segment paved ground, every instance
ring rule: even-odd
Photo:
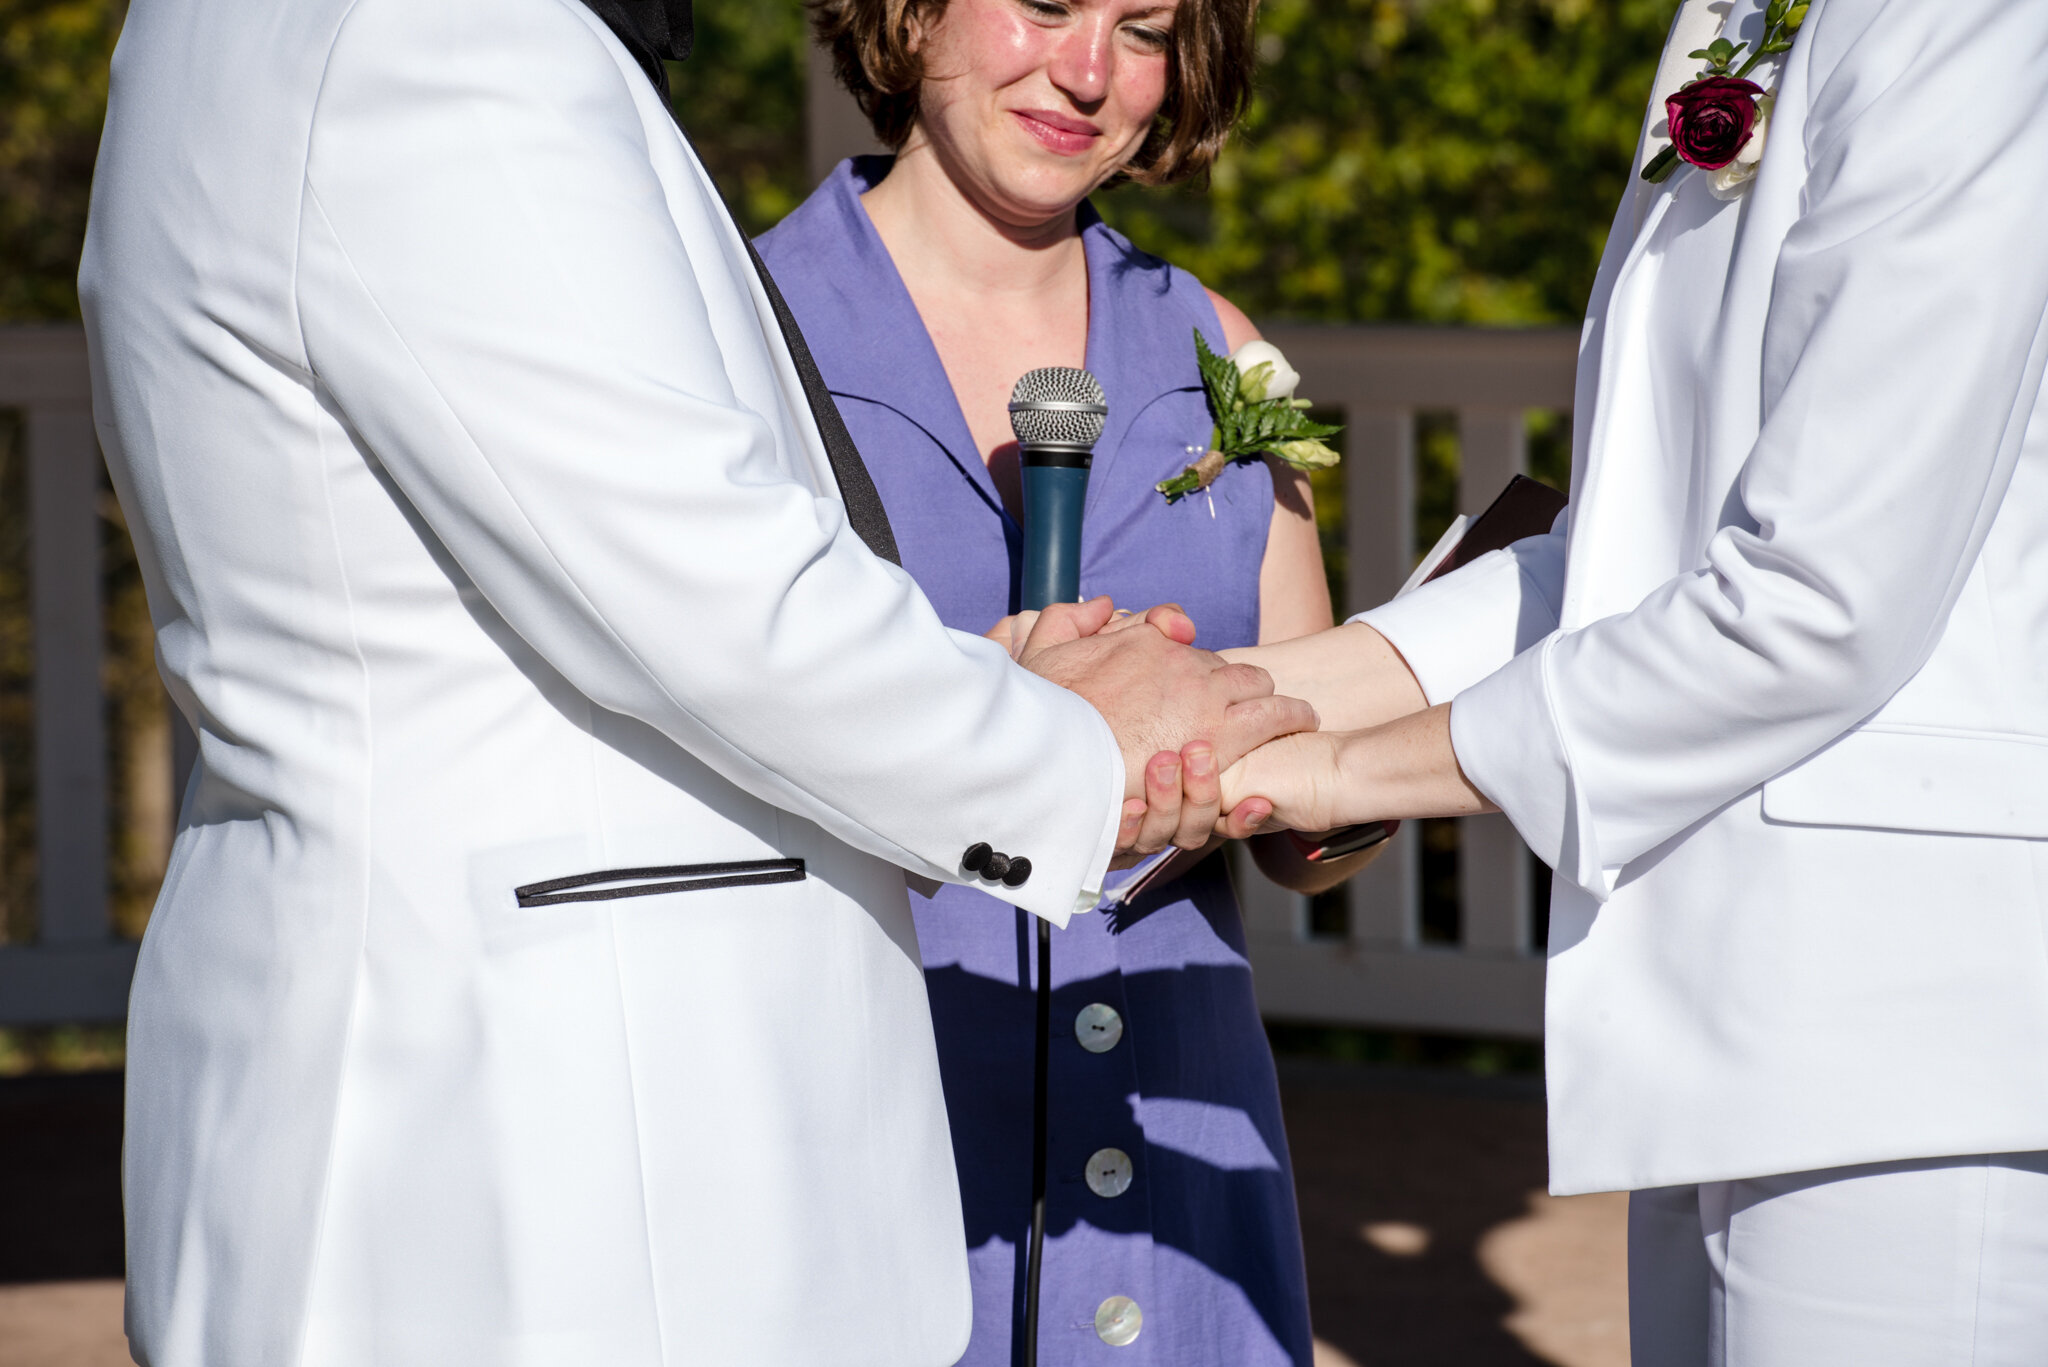
[[[1537,1083],[1283,1060],[1283,1098],[1295,1163],[1316,1330],[1333,1367],[1628,1367],[1624,1245],[1626,1198],[1618,1195],[1558,1199],[1544,1194],[1544,1111]]]
[[[1543,1107],[1532,1083],[1290,1060],[1282,1064],[1283,1091],[1298,1177],[1321,1367],[1627,1367],[1627,1340],[1622,1249],[1625,1197],[1550,1198],[1542,1194]],[[119,1078],[110,1074],[0,1081],[0,1367],[117,1367],[128,1362],[120,1327]]]

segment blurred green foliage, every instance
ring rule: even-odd
[[[1101,196],[1105,213],[1142,245],[1184,265],[1257,316],[1346,321],[1396,320],[1500,324],[1570,321],[1582,305],[1624,177],[1673,0],[1264,0],[1257,100],[1209,185],[1162,191],[1123,186]],[[125,0],[0,0],[0,322],[71,318],[77,312],[73,280],[110,54]],[[795,0],[701,0],[695,55],[672,70],[676,104],[712,172],[750,231],[770,227],[805,194],[803,12]]]
[[[1504,325],[1575,321],[1591,284],[1614,204],[1622,191],[1658,55],[1676,0],[1264,0],[1260,19],[1258,92],[1245,124],[1206,184],[1164,191],[1124,185],[1097,197],[1105,216],[1141,245],[1189,269],[1256,316],[1338,321],[1410,321]],[[802,144],[802,14],[787,0],[703,0],[696,55],[673,71],[677,107],[727,196],[751,232],[771,226],[807,192]]]
[[[91,174],[106,97],[108,60],[126,7],[123,0],[0,0],[0,323],[70,319],[77,315],[75,280]]]
[[[0,1028],[0,1078],[55,1072],[74,1073],[120,1070],[125,1060],[125,1029],[119,1024],[90,1024],[48,1027]]]
[[[1574,321],[1584,305],[1613,210],[1624,184],[1674,0],[1264,0],[1260,21],[1258,93],[1244,127],[1215,169],[1211,185],[1164,192],[1124,186],[1105,197],[1105,212],[1137,241],[1196,273],[1255,316],[1341,321],[1421,321],[1494,325]]]
[[[695,7],[695,37],[690,60],[669,66],[672,101],[699,152],[743,227],[751,234],[763,233],[799,204],[809,189],[804,134],[806,16],[797,0],[699,0]]]

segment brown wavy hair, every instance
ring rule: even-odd
[[[1201,177],[1215,161],[1250,100],[1255,59],[1256,0],[1180,0],[1169,38],[1166,94],[1147,136],[1118,176],[1150,186]],[[913,30],[937,21],[947,0],[808,0],[815,37],[830,53],[836,78],[855,98],[881,143],[900,150],[918,119],[924,67],[913,45]]]

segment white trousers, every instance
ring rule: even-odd
[[[1633,1367],[2048,1367],[2048,1151],[1888,1163],[1634,1192],[1629,1207],[1628,1261]]]

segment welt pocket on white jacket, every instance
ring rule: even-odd
[[[797,858],[774,858],[752,860],[607,870],[570,875],[514,888],[517,904],[524,909],[564,903],[594,901],[803,881],[807,877],[804,860]]]
[[[1762,785],[1762,807],[1765,818],[1780,823],[2026,838],[2048,838],[2048,738],[2012,733],[1870,728],[1855,731]]]

